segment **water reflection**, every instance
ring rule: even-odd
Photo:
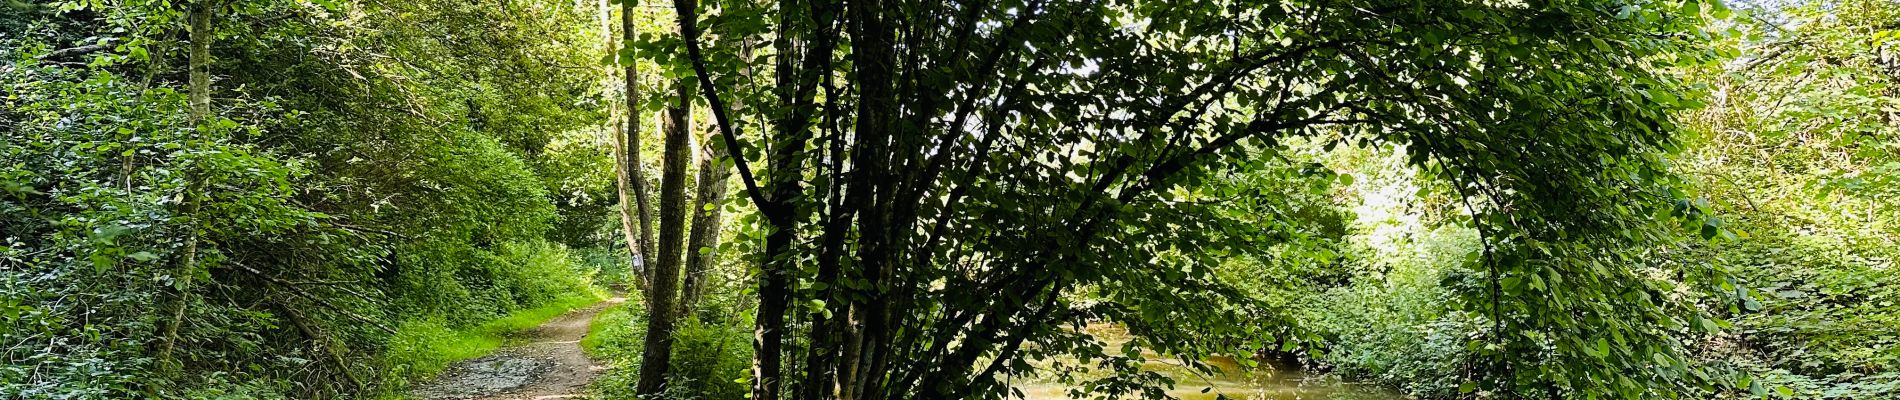
[[[1150,361],[1143,368],[1175,378],[1177,386],[1167,394],[1185,400],[1213,400],[1223,395],[1229,399],[1262,400],[1400,400],[1408,397],[1375,386],[1342,382],[1336,379],[1318,376],[1294,369],[1284,368],[1276,369],[1265,367],[1245,372],[1230,359],[1213,359],[1208,362],[1221,368],[1223,374],[1205,377],[1188,372],[1186,368],[1164,361]],[[1033,382],[1015,385],[1030,400],[1053,400],[1070,399],[1068,387],[1055,382]]]

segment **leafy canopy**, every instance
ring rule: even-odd
[[[1192,361],[1213,353],[1246,354],[1305,339],[1287,324],[1231,324],[1236,321],[1277,321],[1276,311],[1251,302],[1210,270],[1225,256],[1255,252],[1293,232],[1196,200],[1280,196],[1218,182],[1260,168],[1293,137],[1406,147],[1412,163],[1451,183],[1483,234],[1484,250],[1469,257],[1483,271],[1460,291],[1459,308],[1491,320],[1492,330],[1466,344],[1490,362],[1472,366],[1465,390],[1572,397],[1669,398],[1732,382],[1689,365],[1682,335],[1717,330],[1721,324],[1668,293],[1714,288],[1719,271],[1694,268],[1688,288],[1649,278],[1640,244],[1673,240],[1679,221],[1708,238],[1723,235],[1722,224],[1679,191],[1663,155],[1674,150],[1672,112],[1698,104],[1666,70],[1703,63],[1717,55],[1702,47],[1705,23],[1729,13],[1720,2],[1688,1],[1024,1],[978,3],[828,2],[677,4],[688,10],[684,49],[653,58],[692,66],[727,137],[772,150],[740,164],[765,162],[765,178],[743,177],[764,215],[761,301],[793,303],[794,327],[811,337],[812,355],[788,384],[809,394],[840,381],[871,398],[1000,396],[1010,377],[1031,373],[1028,360],[1064,355],[1120,373],[1084,384],[1095,395],[1147,393],[1173,382],[1138,369],[1143,349]],[[714,37],[758,35],[775,46],[756,60],[733,61],[729,42],[698,43],[701,25]],[[1101,320],[1130,326],[1137,338],[1112,352],[1076,328]],[[760,32],[720,16],[761,13],[775,21]],[[770,86],[742,78],[741,65],[775,66]],[[732,98],[767,99],[768,107],[721,109]],[[761,335],[779,331],[770,309],[762,310]],[[774,295],[786,274],[792,283],[790,301]],[[864,350],[863,361],[821,355]]]

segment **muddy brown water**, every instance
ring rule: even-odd
[[[1214,359],[1207,362],[1220,368],[1222,372],[1211,376],[1204,376],[1192,373],[1176,361],[1153,361],[1152,357],[1143,369],[1161,373],[1174,379],[1176,384],[1174,389],[1167,391],[1169,395],[1185,400],[1213,400],[1221,398],[1240,400],[1402,400],[1411,398],[1387,389],[1370,385],[1345,382],[1289,368],[1275,369],[1265,365],[1247,372],[1229,359]],[[1070,399],[1070,387],[1055,382],[1032,382],[1014,385],[1029,400],[1051,400]]]
[[[1258,368],[1244,368],[1231,357],[1218,357],[1202,360],[1207,364],[1218,368],[1219,373],[1208,375],[1199,374],[1176,360],[1145,351],[1143,370],[1156,372],[1172,378],[1177,384],[1167,394],[1185,400],[1214,400],[1222,398],[1240,400],[1407,400],[1411,398],[1385,388],[1367,384],[1344,382],[1336,378],[1317,375],[1289,366],[1277,366],[1267,362],[1258,363]],[[1011,386],[1024,394],[1027,400],[1051,400],[1070,399],[1072,388],[1057,382],[1032,379]],[[1106,343],[1107,348],[1118,348],[1129,339],[1126,330],[1111,324],[1091,324],[1084,331]],[[1085,391],[1081,398],[1090,398]]]
[[[1168,395],[1185,400],[1215,400],[1224,396],[1238,400],[1405,400],[1410,397],[1372,385],[1349,383],[1296,370],[1268,370],[1264,368],[1250,372],[1240,372],[1234,368],[1221,368],[1225,372],[1206,376],[1186,373],[1186,369],[1163,362],[1151,362],[1144,369],[1174,377],[1174,388]],[[1070,387],[1045,381],[1035,381],[1035,383],[1019,383],[1014,387],[1030,400],[1059,400],[1070,397]]]

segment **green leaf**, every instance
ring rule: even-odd
[[[95,273],[103,273],[116,265],[116,261],[102,252],[97,252],[90,255],[89,257]]]
[[[635,49],[631,47],[623,47],[616,52],[618,59],[618,65],[625,66],[632,65],[636,62],[637,53]]]
[[[133,231],[133,228],[121,225],[108,225],[93,229],[92,235],[93,239],[103,242],[110,242],[120,236]]]

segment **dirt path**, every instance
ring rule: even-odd
[[[536,400],[585,398],[586,388],[601,368],[585,355],[579,345],[595,315],[608,306],[622,302],[625,298],[617,297],[592,306],[559,316],[537,327],[518,334],[512,338],[522,344],[508,346],[486,356],[462,362],[447,369],[434,381],[414,388],[411,393],[413,398],[429,400]]]

